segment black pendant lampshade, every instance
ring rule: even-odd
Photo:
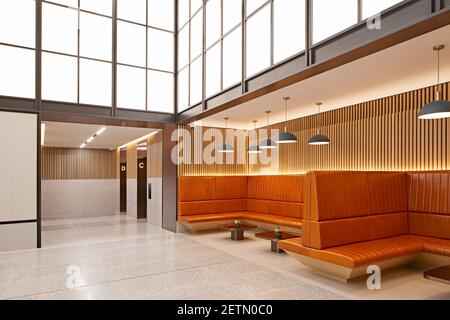
[[[287,107],[288,101],[291,99],[288,97],[284,97],[283,99],[285,102],[285,121],[284,132],[280,133],[276,141],[276,143],[281,144],[289,144],[298,142],[298,140],[296,136],[292,133],[287,131]]]
[[[277,147],[277,143],[272,140],[268,139],[264,139],[266,140],[261,141],[259,147],[259,148],[264,150],[265,149],[276,149]]]
[[[432,102],[428,104],[423,108],[419,111],[418,118],[422,120],[430,120],[439,119],[450,118],[450,102],[446,100],[438,100]]]
[[[320,109],[322,105],[322,103],[320,102],[316,103],[316,104],[318,108],[319,122],[319,127],[316,135],[312,136],[309,140],[309,144],[315,146],[320,146],[327,145],[331,143],[330,139],[325,135],[320,133],[320,127],[322,123],[321,118]]]
[[[220,153],[234,153],[234,148],[230,144],[224,144],[218,147],[217,152]],[[224,118],[226,126],[225,125],[226,131],[228,128],[228,122],[229,118],[227,117],[225,118]]]
[[[271,149],[276,149],[277,147],[277,143],[270,139],[266,139],[262,141],[261,141],[259,145],[259,148],[264,150]],[[270,115],[271,111],[266,111],[267,119],[267,126],[269,126],[270,122]]]
[[[219,146],[217,151],[220,153],[234,153],[234,150],[232,146],[228,144],[224,144],[220,146]]]
[[[250,146],[247,151],[249,155],[250,154],[259,154],[263,152],[260,148],[259,145],[252,145],[254,146]],[[254,127],[255,132],[256,130],[256,128],[257,120],[255,120],[253,121]]]
[[[418,114],[418,118],[422,120],[429,120],[450,118],[450,102],[447,100],[440,100],[440,88],[439,90],[440,83],[440,52],[446,47],[443,45],[437,45],[432,49],[437,52],[438,60],[438,88],[436,92],[435,100],[429,103],[422,108]]]
[[[314,136],[309,139],[309,144],[312,145],[318,145],[316,146],[322,145],[326,145],[331,143],[329,138],[325,135],[324,135],[319,134]]]

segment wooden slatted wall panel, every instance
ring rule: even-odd
[[[221,175],[246,175],[248,172],[248,164],[246,151],[248,147],[247,139],[244,138],[242,152],[242,161],[237,161],[239,156],[238,153],[225,155],[216,153],[214,150],[210,153],[224,164],[217,164],[221,162],[218,162],[211,164],[206,164],[201,161],[196,161],[196,159],[203,159],[203,154],[205,150],[212,142],[202,141],[202,138],[206,130],[211,129],[207,127],[198,128],[199,132],[195,132],[194,128],[187,126],[181,126],[178,128],[187,130],[191,138],[187,137],[181,132],[179,138],[179,140],[183,150],[191,150],[190,164],[185,163],[178,166],[178,172],[179,176],[198,176]],[[223,136],[225,136],[225,130],[213,128],[213,129],[220,130]],[[203,148],[194,148],[195,145],[203,146]],[[235,145],[237,145],[238,138],[235,138]],[[246,135],[245,131],[240,131],[240,133]],[[214,144],[216,150],[219,144]]]
[[[288,129],[296,134],[299,139],[297,144],[280,146],[280,169],[272,174],[283,174],[302,173],[315,170],[348,170],[363,171],[450,170],[450,119],[428,121],[418,120],[417,115],[420,109],[434,98],[435,87],[430,87],[331,111],[322,114],[322,126],[321,131],[329,136],[332,141],[331,145],[318,147],[308,145],[309,138],[317,132],[320,117],[316,115],[289,121]],[[241,174],[258,174],[263,173],[263,167],[258,165],[240,166],[226,165],[228,166],[180,165],[179,175],[233,174],[237,172]],[[448,100],[450,96],[450,86],[447,82],[441,86],[443,98]],[[268,128],[282,130],[284,125],[278,124]]]
[[[42,158],[41,163],[42,180],[67,180],[102,179],[116,179],[116,151],[90,149],[68,148],[59,148],[45,147],[41,149]]]

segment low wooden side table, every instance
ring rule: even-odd
[[[244,240],[245,239],[244,235],[244,231],[257,228],[257,226],[252,224],[244,223],[239,221],[235,221],[235,222],[231,224],[227,224],[219,226],[221,229],[232,232],[231,233],[231,240],[238,241]]]
[[[279,231],[278,227],[275,231],[259,233],[255,235],[255,237],[266,240],[270,240],[271,242],[271,251],[277,253],[283,253],[284,251],[280,249],[279,250],[278,243],[279,241],[284,240],[301,237],[297,235],[291,233]]]
[[[443,283],[449,285],[450,285],[450,266],[446,266],[442,267],[430,270],[424,272],[424,278],[434,281]]]

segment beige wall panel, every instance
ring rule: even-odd
[[[37,115],[20,113],[0,112],[0,127],[2,131],[0,135],[0,148],[1,152],[0,161],[0,222],[14,221],[33,220],[37,219]]]

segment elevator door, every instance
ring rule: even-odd
[[[127,209],[127,164],[128,163],[124,162],[120,164],[120,212],[122,213],[126,213]]]
[[[147,219],[147,162],[147,158],[143,158],[138,160],[137,167],[138,165],[137,172],[137,219]]]

